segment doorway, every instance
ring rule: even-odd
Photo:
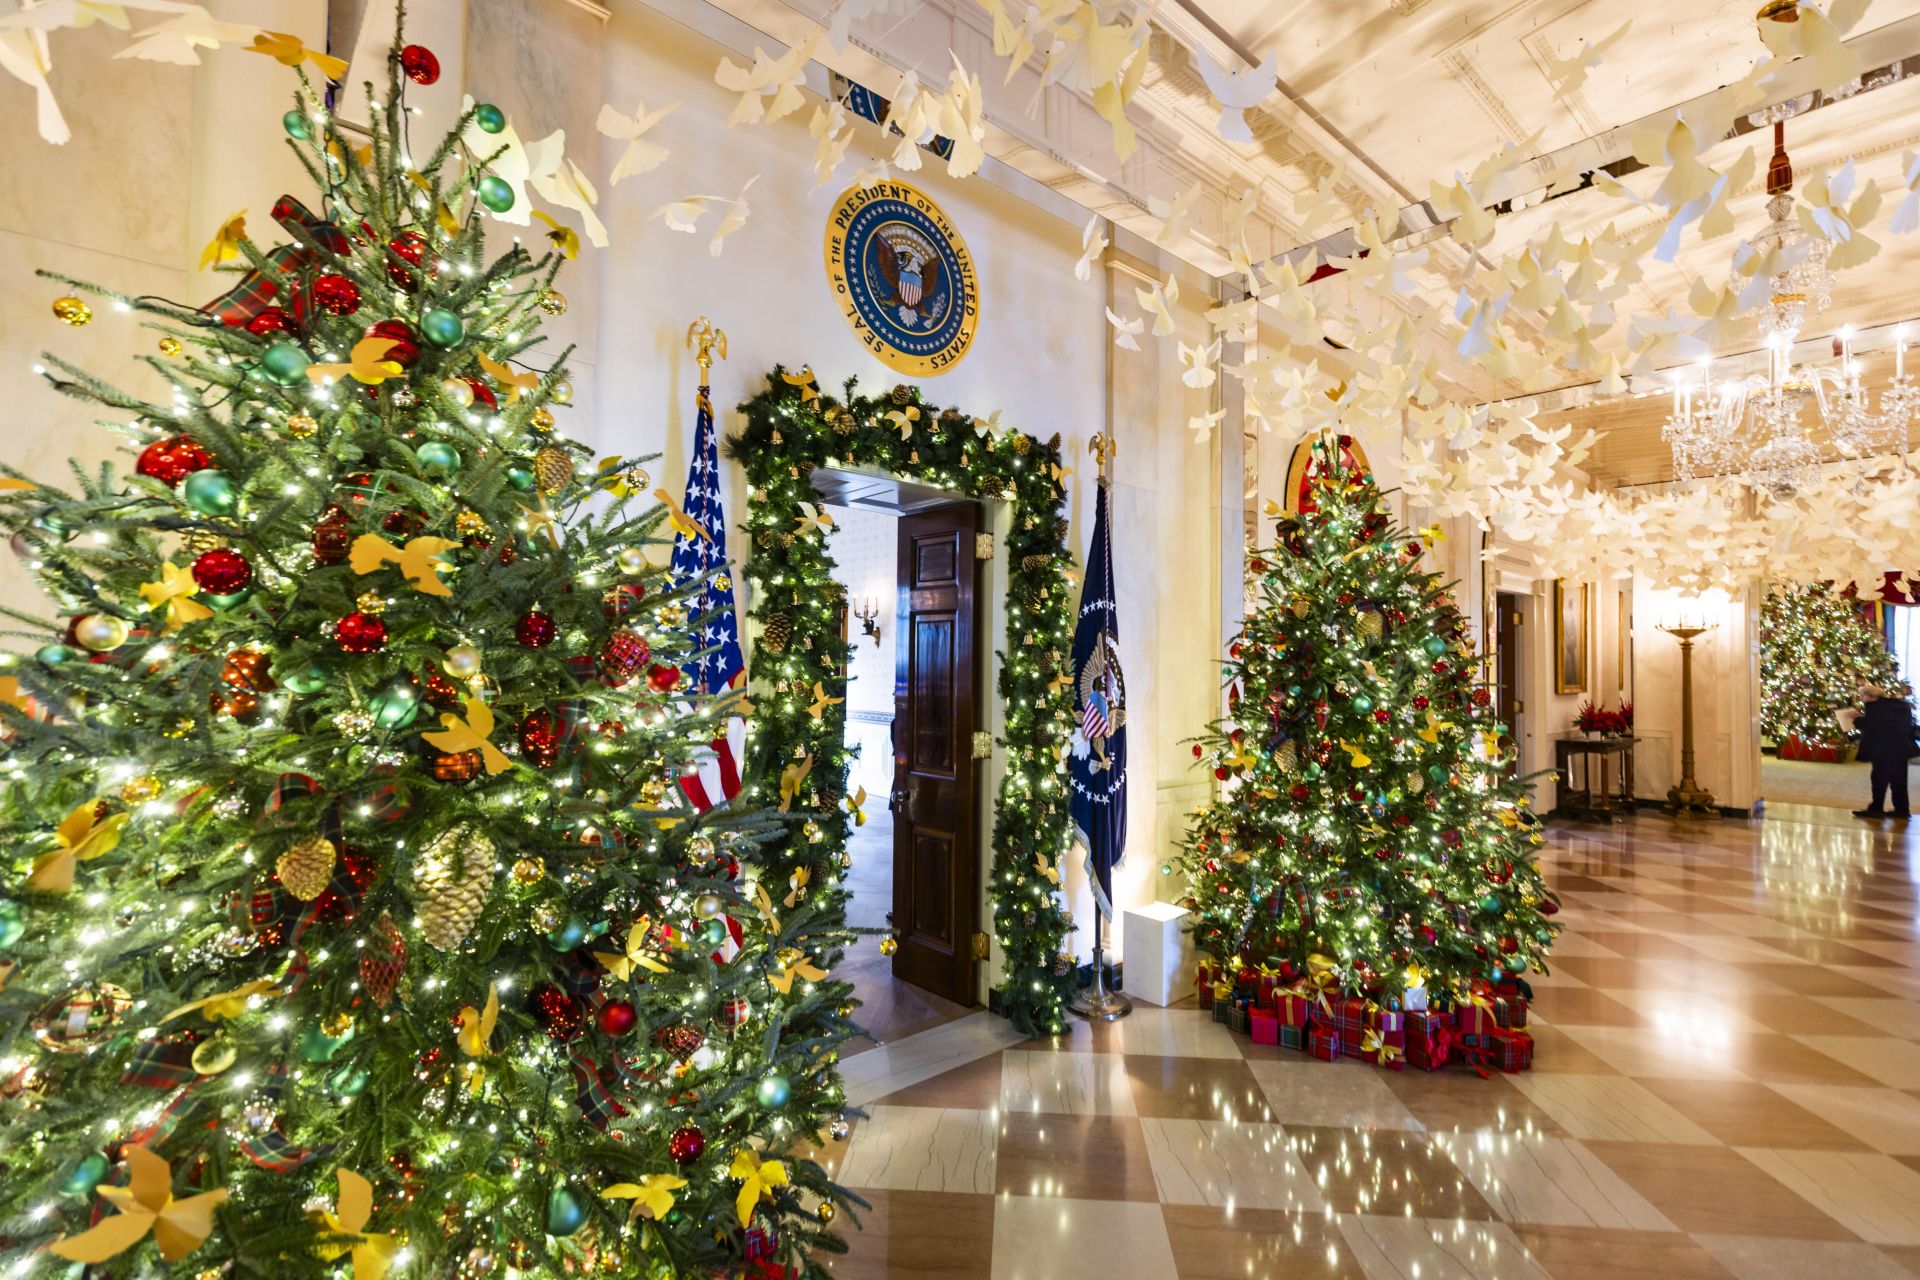
[[[979,770],[973,751],[981,657],[975,535],[982,516],[978,503],[890,477],[819,467],[810,479],[836,521],[829,543],[837,581],[844,589],[842,634],[848,645],[844,744],[852,757],[848,788],[866,790],[865,821],[850,834],[847,921],[857,928],[889,929],[895,942],[890,958],[871,945],[856,947],[836,972],[853,983],[861,1008],[857,1020],[881,1043],[961,1016],[976,1004],[979,963],[974,953],[982,867],[978,836]]]

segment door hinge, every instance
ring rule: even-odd
[[[972,758],[976,760],[985,760],[991,757],[993,745],[993,737],[989,731],[975,731],[972,736]]]
[[[974,554],[977,561],[991,561],[994,556],[994,536],[991,532],[976,533]]]
[[[990,953],[990,937],[985,931],[975,931],[971,936],[971,958],[978,961],[988,960]]]

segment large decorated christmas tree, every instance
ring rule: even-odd
[[[498,108],[480,103],[439,146],[404,146],[405,83],[437,75],[430,52],[413,45],[393,53],[391,81],[365,137],[340,129],[304,80],[284,126],[320,188],[315,210],[284,196],[273,213],[287,243],[263,250],[234,222],[208,250],[236,273],[233,291],[201,309],[69,283],[55,314],[84,323],[91,295],[145,312],[159,347],[144,358],[172,390],[151,403],[47,356],[56,386],[98,403],[137,460],[71,478],[15,477],[0,500],[0,520],[60,611],[54,623],[16,612],[37,651],[0,669],[0,842],[0,1247],[33,1274],[108,1276],[674,1276],[785,1275],[841,1244],[825,1228],[842,1196],[804,1151],[841,1122],[835,1048],[848,1033],[846,988],[825,978],[847,936],[835,908],[807,897],[794,815],[691,806],[678,787],[733,706],[688,690],[695,624],[664,570],[673,533],[633,462],[589,466],[555,421],[570,399],[566,358],[539,347],[542,316],[561,312],[560,252],[487,254],[488,216],[528,197],[492,167],[512,134]]]
[[[1221,798],[1195,815],[1182,859],[1198,946],[1222,962],[1257,963],[1355,993],[1397,997],[1412,985],[1448,999],[1476,980],[1495,980],[1540,966],[1557,927],[1544,916],[1556,909],[1532,853],[1541,840],[1521,782],[1512,775],[1462,617],[1440,579],[1420,567],[1421,542],[1394,526],[1388,502],[1331,435],[1315,443],[1300,511],[1280,518],[1277,545],[1249,559],[1249,579],[1256,606],[1228,650],[1228,712],[1194,748],[1221,783]]]
[[[1890,687],[1899,679],[1895,659],[1874,622],[1872,606],[1859,600],[1851,589],[1836,591],[1829,583],[1776,584],[1765,597],[1760,620],[1761,658],[1762,734],[1790,753],[1799,746],[1832,747],[1845,738],[1835,714],[1836,709],[1858,705],[1860,685]]]

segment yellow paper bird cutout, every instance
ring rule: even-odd
[[[783,382],[799,388],[803,405],[817,404],[821,397],[816,385],[816,378],[810,366],[803,368],[798,375],[782,373]]]
[[[797,536],[830,530],[836,526],[832,516],[822,508],[810,502],[798,503],[802,514],[795,519],[795,532]]]
[[[652,928],[651,918],[643,917],[630,927],[623,950],[619,952],[595,951],[592,956],[615,978],[622,981],[630,980],[636,966],[655,973],[666,973],[670,970],[657,956],[655,950],[647,945]]]
[[[780,780],[781,802],[777,811],[784,813],[789,812],[798,793],[814,764],[814,757],[810,754],[802,761],[789,765],[783,769]]]
[[[553,513],[546,505],[545,498],[541,497],[536,507],[530,507],[524,504],[516,504],[525,518],[528,533],[544,531],[552,545],[557,549],[561,543],[554,525],[555,517]]]
[[[391,561],[397,566],[411,586],[423,593],[444,598],[452,596],[451,589],[437,576],[440,570],[451,567],[438,559],[440,555],[459,546],[458,542],[443,538],[428,536],[415,537],[402,547],[397,548],[379,534],[367,533],[356,538],[349,548],[349,564],[355,573],[363,575],[375,572]]]
[[[1452,722],[1443,719],[1429,709],[1427,713],[1427,723],[1425,727],[1417,731],[1417,736],[1430,744],[1437,744],[1439,735],[1442,730],[1454,727]]]
[[[912,435],[914,424],[918,422],[921,415],[917,406],[908,405],[903,408],[895,408],[882,415],[884,419],[895,423],[899,428],[902,441],[908,440]]]
[[[174,1009],[158,1021],[162,1024],[197,1010],[208,1022],[235,1018],[245,1011],[250,1000],[254,997],[276,991],[272,979],[261,978],[253,980],[231,990],[184,1004]]]
[[[854,822],[856,828],[863,827],[868,819],[863,807],[867,799],[867,795],[864,786],[860,786],[854,794],[844,797],[843,800]]]
[[[826,695],[822,682],[816,681],[813,686],[814,701],[805,707],[811,719],[819,721],[825,712],[829,707],[845,702],[844,698]]]
[[[312,363],[307,368],[307,377],[316,384],[348,377],[367,385],[377,385],[390,378],[401,376],[404,372],[402,365],[388,357],[397,344],[395,339],[378,336],[368,336],[357,341],[350,352],[346,363]]]
[[[780,930],[780,922],[774,911],[772,902],[763,884],[756,882],[754,886],[753,904],[773,932],[777,934]]]
[[[1060,874],[1057,868],[1048,862],[1044,856],[1036,856],[1034,867],[1036,873],[1057,886],[1060,882]]]
[[[498,988],[490,985],[488,997],[483,1009],[475,1009],[472,1005],[463,1006],[459,1013],[456,1037],[458,1046],[466,1056],[475,1058],[489,1056],[491,1052],[490,1041],[497,1023],[500,1008]]]
[[[19,681],[15,676],[0,677],[0,702],[13,707],[25,715],[31,716],[35,715],[35,705],[32,696],[22,691]],[[864,789],[860,797],[864,800]]]
[[[511,768],[510,760],[488,740],[495,726],[494,717],[489,705],[477,698],[464,698],[465,718],[451,711],[441,713],[442,730],[422,733],[423,739],[445,753],[456,754],[471,750],[480,750],[486,770],[491,776]]]
[[[438,226],[449,237],[457,236],[461,229],[461,223],[445,200],[436,200],[435,218]],[[409,169],[406,176],[427,198],[434,199],[435,195],[433,185],[419,171]]]
[[[372,1215],[372,1186],[364,1177],[343,1167],[335,1169],[340,1191],[333,1211],[319,1210],[314,1215],[329,1234],[357,1236],[358,1241],[317,1245],[314,1252],[323,1260],[332,1261],[351,1253],[354,1280],[381,1280],[388,1272],[399,1247],[399,1241],[391,1234],[366,1232],[365,1228]]]
[[[1057,693],[1064,688],[1071,688],[1073,681],[1070,671],[1063,667],[1056,671],[1055,675],[1048,683],[1048,692],[1052,694]]]
[[[245,218],[246,211],[243,209],[229,217],[220,227],[211,241],[205,246],[199,260],[199,269],[204,270],[209,267],[230,261],[240,256],[239,242],[246,237]]]
[[[671,1174],[649,1174],[642,1177],[639,1183],[619,1183],[611,1185],[601,1192],[602,1198],[631,1200],[630,1221],[644,1214],[657,1221],[664,1218],[673,1207],[675,1201],[673,1193],[687,1185],[686,1179]]]
[[[96,821],[97,802],[86,802],[71,811],[55,831],[56,849],[39,857],[28,880],[28,887],[41,892],[64,893],[71,890],[77,863],[100,857],[116,847],[130,815],[122,812]]]
[[[1057,464],[1050,464],[1050,469],[1055,486],[1065,490],[1067,477],[1073,473],[1073,468],[1061,466]]]
[[[246,51],[267,55],[286,66],[296,68],[304,61],[311,61],[317,70],[329,81],[341,79],[347,71],[348,63],[337,57],[305,47],[298,36],[281,32],[263,31],[256,35]]]
[[[790,891],[784,899],[784,905],[790,909],[796,905],[810,880],[810,869],[803,866],[791,873],[789,877]]]
[[[687,514],[673,495],[663,488],[653,490],[653,495],[668,511],[667,524],[680,536],[712,542],[710,534]]]
[[[503,388],[509,389],[508,405],[517,403],[523,393],[537,389],[541,375],[532,371],[521,372],[506,364],[493,360],[484,353],[478,353],[477,358],[478,362],[487,375]]]
[[[548,224],[550,230],[545,234],[567,260],[573,260],[578,256],[580,244],[579,235],[575,230],[561,223],[543,211],[537,209],[532,211],[532,216]]]
[[[168,1162],[142,1145],[127,1150],[130,1178],[128,1186],[99,1186],[98,1195],[121,1211],[83,1232],[55,1241],[48,1249],[55,1255],[73,1262],[97,1264],[119,1255],[151,1234],[163,1261],[176,1262],[192,1253],[212,1234],[214,1209],[227,1201],[230,1193],[225,1187],[177,1201],[172,1192],[172,1171]]]
[[[774,1160],[763,1161],[757,1153],[748,1148],[742,1148],[736,1153],[728,1175],[743,1182],[736,1200],[736,1210],[742,1226],[749,1224],[754,1209],[761,1200],[772,1197],[772,1187],[788,1185],[788,1180],[784,1163]]]
[[[1436,523],[1425,527],[1418,531],[1418,535],[1431,545],[1446,540],[1446,534],[1440,525]]]
[[[1358,769],[1368,768],[1373,762],[1360,746],[1346,740],[1340,740],[1339,745],[1349,754],[1351,767]]]
[[[818,982],[827,978],[827,972],[811,963],[803,954],[787,963],[776,965],[775,971],[768,975],[768,982],[782,994],[790,994],[795,978],[803,978],[811,982]]]
[[[161,564],[159,581],[140,584],[140,592],[150,608],[166,608],[166,629],[171,632],[188,623],[211,617],[213,610],[191,598],[200,590],[190,571],[168,561]]]
[[[1232,743],[1230,751],[1226,757],[1226,762],[1229,766],[1250,772],[1255,768],[1259,760],[1258,756],[1248,751],[1243,743]]]

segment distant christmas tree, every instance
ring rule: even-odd
[[[67,283],[149,315],[171,396],[150,404],[47,356],[57,387],[100,404],[138,452],[132,472],[78,473],[71,492],[22,476],[0,493],[0,520],[62,613],[54,626],[19,612],[38,654],[0,668],[0,1249],[37,1274],[103,1277],[343,1277],[782,1276],[841,1246],[824,1225],[844,1198],[806,1151],[841,1122],[835,1047],[848,1035],[847,988],[825,977],[847,938],[835,898],[809,896],[799,814],[690,806],[679,791],[729,707],[689,692],[691,587],[669,585],[667,517],[630,461],[584,467],[585,449],[560,437],[553,408],[570,402],[565,355],[540,351],[542,318],[566,307],[553,282],[574,233],[486,256],[488,219],[528,200],[493,164],[519,144],[497,107],[474,105],[442,143],[406,145],[405,81],[438,75],[431,53],[399,49],[369,136],[342,130],[308,87],[283,122],[320,189],[317,214],[283,198],[273,218],[292,240],[263,252],[234,219],[208,252],[234,262],[236,289],[203,310]],[[86,304],[66,296],[55,314],[84,324]]]
[[[1890,687],[1898,681],[1897,664],[1873,619],[1872,605],[1859,600],[1851,588],[1837,592],[1830,584],[1775,585],[1766,596],[1760,618],[1762,717],[1762,736],[1779,744],[1794,739],[1812,746],[1841,744],[1845,736],[1834,714],[1836,709],[1857,704],[1860,684]]]
[[[1294,973],[1324,975],[1347,990],[1398,994],[1411,984],[1442,993],[1463,991],[1468,981],[1540,967],[1557,926],[1544,915],[1558,909],[1533,856],[1542,837],[1505,755],[1461,615],[1437,577],[1419,568],[1420,543],[1394,527],[1387,501],[1330,436],[1316,443],[1300,513],[1278,521],[1279,546],[1256,553],[1247,567],[1257,606],[1228,652],[1229,712],[1194,748],[1224,786],[1222,798],[1196,815],[1183,856],[1198,946],[1219,958],[1275,964]]]

